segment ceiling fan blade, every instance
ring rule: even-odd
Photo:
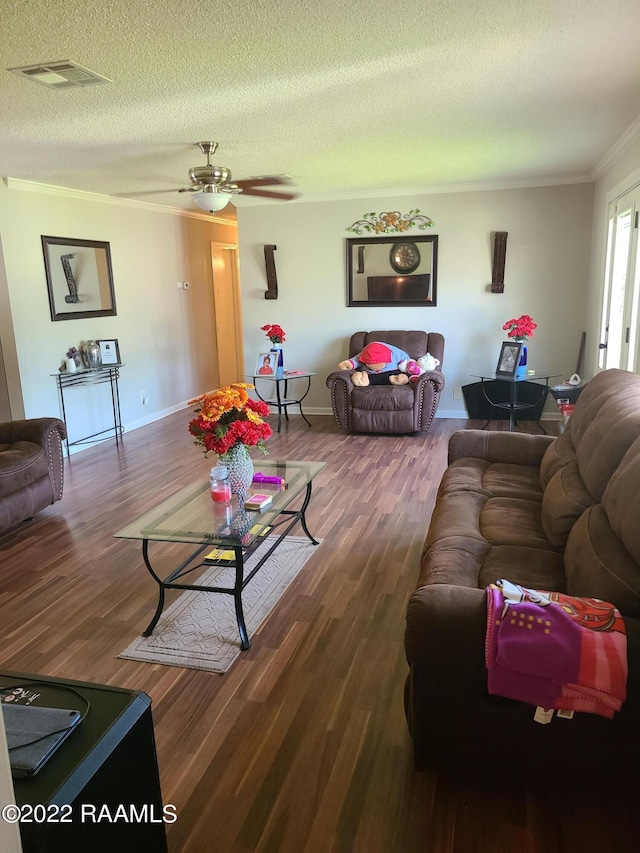
[[[276,199],[285,201],[288,200],[292,200],[297,198],[299,194],[293,193],[284,193],[273,191],[248,188],[243,190],[243,195]]]
[[[275,176],[262,176],[241,180],[234,180],[233,183],[245,191],[250,188],[255,187],[282,185],[289,185],[293,182],[285,176],[273,175]]]
[[[195,186],[193,187],[188,187],[179,189],[178,192],[182,193],[185,192],[189,192],[191,193],[201,191],[203,188],[203,186]]]

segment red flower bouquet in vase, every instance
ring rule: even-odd
[[[521,377],[527,374],[527,346],[523,343],[530,337],[532,337],[537,325],[529,315],[522,315],[518,318],[513,318],[507,321],[503,326],[503,330],[507,330],[507,336],[512,339],[523,344],[521,348],[520,360],[516,372],[516,377]]]
[[[285,340],[285,333],[281,326],[277,324],[268,324],[260,328],[272,342],[271,352],[278,352],[277,372],[280,377],[283,373],[283,351],[282,344]]]
[[[247,392],[254,385],[243,383],[235,383],[208,394],[204,394],[189,402],[196,405],[196,417],[189,422],[189,431],[195,438],[194,444],[203,447],[205,457],[211,450],[218,455],[219,463],[227,467],[232,494],[246,495],[253,479],[253,462],[246,447],[255,445],[266,454],[265,442],[272,434],[271,427],[263,420],[270,414],[267,403],[250,399]]]

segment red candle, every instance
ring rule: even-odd
[[[231,500],[231,488],[229,484],[221,483],[216,483],[211,489],[211,497],[214,502],[219,503],[223,503]]]

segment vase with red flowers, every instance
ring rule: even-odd
[[[260,328],[272,342],[271,351],[278,353],[277,370],[278,376],[282,376],[283,372],[283,351],[282,344],[285,340],[285,333],[281,326],[277,324],[268,324]]]
[[[254,445],[267,454],[265,442],[272,434],[271,427],[263,420],[269,415],[269,406],[262,401],[250,399],[247,392],[253,385],[245,383],[235,383],[210,393],[204,394],[189,403],[195,404],[196,417],[189,422],[189,431],[194,437],[194,444],[202,446],[205,456],[211,451],[218,455],[219,463],[228,468],[231,492],[241,497],[247,493],[252,481],[254,472],[253,463],[247,448]]]
[[[503,330],[507,330],[507,336],[512,339],[522,344],[519,363],[515,373],[516,377],[521,377],[526,375],[527,369],[527,358],[528,354],[525,342],[530,337],[532,337],[537,325],[529,315],[522,315],[519,317],[508,320],[503,326]]]

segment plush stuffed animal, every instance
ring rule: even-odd
[[[419,376],[428,371],[435,370],[440,365],[440,361],[428,353],[416,361],[409,359],[400,362],[398,366],[401,371],[409,376],[409,382],[416,382]]]
[[[338,364],[338,369],[355,370],[351,377],[354,385],[361,387],[384,384],[403,385],[409,381],[408,375],[400,371],[398,366],[401,361],[406,361],[410,358],[407,353],[392,345],[379,342],[371,342],[359,354]]]

